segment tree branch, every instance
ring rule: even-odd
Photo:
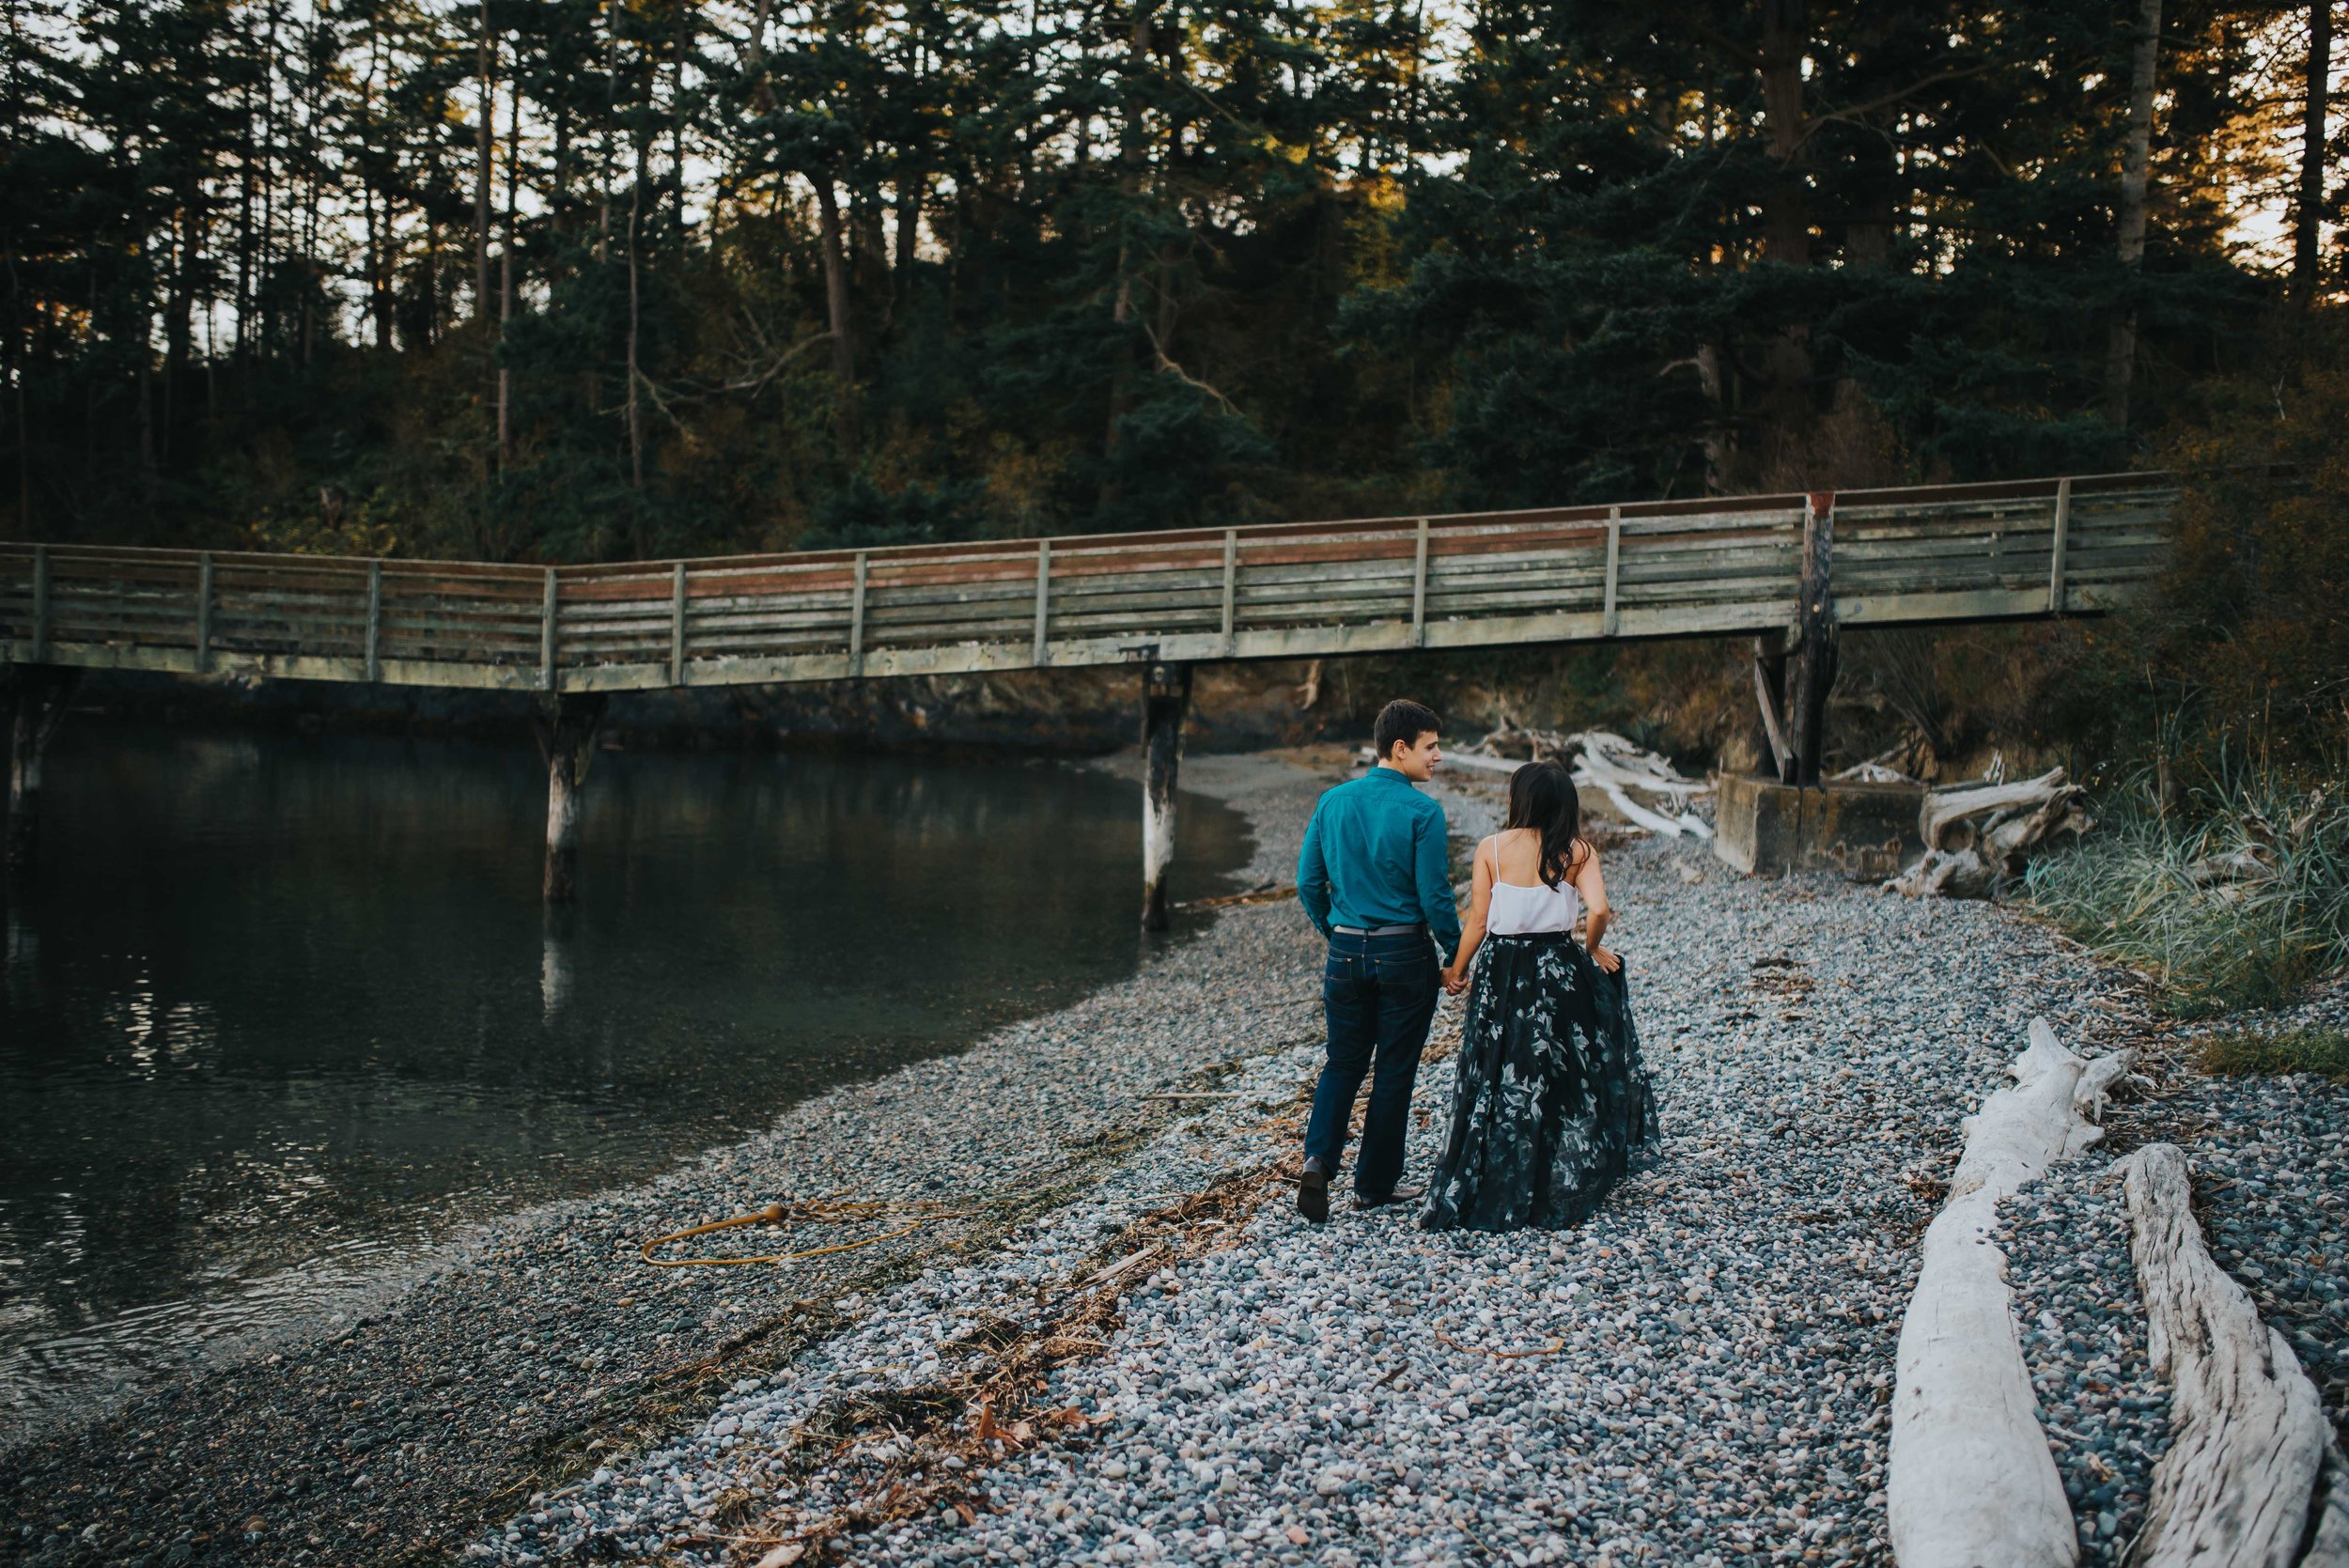
[[[1174,376],[1185,384],[1208,396],[1227,413],[1235,417],[1244,417],[1223,394],[1212,386],[1194,378],[1165,354],[1156,334],[1147,324],[1142,324],[1142,330],[1153,350],[1157,369]]]

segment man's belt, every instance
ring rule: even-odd
[[[1373,928],[1359,928],[1334,924],[1330,928],[1334,934],[1357,937],[1382,937],[1423,933],[1426,929],[1423,924],[1394,924]]]

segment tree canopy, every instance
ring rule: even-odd
[[[7,0],[0,436],[16,474],[0,513],[8,536],[554,561],[1114,529],[2127,467],[2273,342],[2276,313],[2321,302],[2339,271],[2335,146],[2323,135],[2330,22],[2320,9],[2219,1],[1928,3],[1249,0],[176,0],[125,7]],[[2302,244],[2246,248],[2244,209],[2280,201]]]

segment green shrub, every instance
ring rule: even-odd
[[[2273,777],[2244,774],[2196,794],[2183,810],[2158,815],[2137,789],[2117,792],[2104,803],[2101,826],[2072,847],[2036,862],[2028,872],[2024,899],[2074,937],[2105,955],[2147,970],[2162,988],[2164,1008],[2180,1017],[2197,1017],[2284,1001],[2308,982],[2349,964],[2349,803],[2341,788],[2295,789]]]
[[[2338,1083],[2349,1084],[2349,1035],[2338,1030],[2304,1028],[2269,1035],[2229,1031],[2205,1037],[2198,1062],[2203,1072],[2223,1076],[2279,1076],[2307,1072]]]

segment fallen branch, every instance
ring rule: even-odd
[[[2046,1441],[2014,1323],[2003,1253],[1990,1240],[1999,1203],[2102,1136],[2080,1110],[2083,1098],[2092,1107],[2127,1064],[2092,1066],[2061,1046],[2045,1018],[2032,1020],[2028,1049],[2011,1064],[2015,1086],[1998,1091],[1966,1125],[1968,1140],[1946,1203],[1925,1232],[1920,1278],[1903,1323],[1897,1354],[1888,1492],[1891,1539],[1900,1568],[2072,1568],[2078,1551],[2072,1512]]]
[[[2319,1395],[2281,1334],[2263,1322],[2246,1291],[2212,1259],[2194,1216],[2186,1157],[2174,1145],[2155,1142],[2123,1159],[2134,1258],[2146,1301],[2152,1364],[2172,1383],[2172,1445],[2155,1467],[2145,1526],[2128,1552],[2130,1568],[2173,1568],[2211,1562],[2273,1568],[2349,1562],[2349,1473],[2333,1440]]]

